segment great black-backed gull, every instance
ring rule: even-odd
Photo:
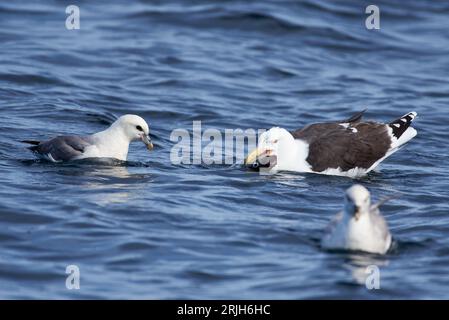
[[[385,254],[391,246],[392,238],[385,220],[379,211],[379,207],[384,201],[371,206],[369,191],[361,185],[356,184],[348,189],[346,192],[344,209],[334,217],[326,229],[323,237],[321,243],[322,248],[332,250],[353,250],[381,254]]]
[[[22,142],[34,145],[28,148],[40,157],[54,162],[58,162],[91,158],[111,158],[126,161],[130,142],[140,140],[144,143],[149,150],[153,149],[153,145],[149,136],[149,127],[144,119],[136,115],[124,115],[119,118],[106,130],[87,136],[59,136],[50,140],[42,142],[29,140],[22,141]]]
[[[362,121],[363,111],[346,120],[326,123],[318,123],[309,125],[304,128],[291,132],[279,127],[275,127],[261,134],[259,138],[257,149],[250,153],[245,160],[245,164],[252,169],[261,170],[261,168],[270,173],[282,171],[311,172],[315,173],[353,177],[363,176],[375,168],[381,162],[399,149],[418,134],[410,125],[417,115],[417,112],[410,112],[398,119],[387,124],[369,121]]]

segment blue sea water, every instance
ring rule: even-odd
[[[238,0],[220,1],[85,1],[27,1],[1,2],[0,11],[0,298],[9,299],[134,299],[224,299],[408,299],[449,298],[449,155],[448,151],[449,59],[449,3],[445,1],[375,1],[380,10],[380,30],[367,30],[365,7],[373,3],[365,1],[285,1],[279,0],[249,1]],[[357,253],[331,253],[320,250],[319,239],[328,221],[342,206],[344,190],[355,182],[348,178],[292,173],[262,176],[236,165],[175,165],[170,162],[171,133],[174,128],[192,130],[192,121],[201,121],[204,127],[217,129],[285,127],[292,130],[313,122],[342,119],[367,107],[367,118],[387,122],[413,110],[420,114],[415,123],[419,135],[405,148],[384,162],[378,170],[357,181],[370,189],[375,199],[398,193],[402,196],[387,203],[382,209],[398,245],[393,252],[383,257]],[[106,128],[116,116],[127,113],[138,114],[149,121],[155,148],[151,154],[138,142],[130,147],[129,162],[106,165],[90,163],[54,164],[36,160],[19,140],[48,138],[62,134],[89,134]],[[65,8],[72,3],[80,7],[80,30],[67,30]],[[380,290],[368,290],[365,285],[367,265],[377,265],[380,270]],[[80,290],[66,289],[67,265],[80,267]]]

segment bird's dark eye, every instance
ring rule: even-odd
[[[139,131],[143,131],[142,127],[139,125],[135,127],[137,128],[136,129]]]

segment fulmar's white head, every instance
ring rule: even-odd
[[[123,135],[127,138],[129,142],[140,140],[146,145],[149,150],[153,149],[153,145],[149,136],[149,127],[145,120],[139,116],[135,115],[128,114],[120,117],[111,125],[110,129],[114,130],[121,131]]]
[[[298,168],[298,166],[305,162],[298,161],[307,155],[307,150],[304,149],[305,143],[301,141],[296,140],[290,132],[283,128],[278,127],[274,127],[260,135],[257,148],[249,154],[245,160],[245,165],[254,169],[265,168],[275,171],[282,170],[294,170],[301,169],[308,172],[308,168]]]
[[[370,194],[368,190],[363,186],[359,184],[355,184],[346,191],[345,202],[345,213],[350,217],[354,217],[356,221],[360,218],[362,214],[368,214],[370,210]]]

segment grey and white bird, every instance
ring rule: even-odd
[[[46,159],[53,162],[59,162],[84,159],[89,158],[111,158],[126,161],[130,142],[140,140],[145,144],[148,150],[153,149],[153,145],[149,135],[149,127],[146,121],[142,118],[136,115],[125,115],[118,118],[110,127],[103,131],[91,135],[83,136],[59,136],[47,141],[42,142],[31,140],[24,140],[22,142],[34,145],[28,148],[35,153],[38,157]]]
[[[392,238],[387,223],[379,211],[379,207],[384,201],[371,206],[370,193],[366,188],[361,185],[356,184],[349,188],[346,192],[344,209],[332,219],[325,231],[321,243],[322,248],[330,250],[352,250],[380,254],[385,254],[391,246],[392,242]]]
[[[417,132],[411,125],[418,113],[411,112],[387,124],[370,121],[362,121],[364,110],[345,120],[325,123],[316,123],[290,132],[283,128],[274,127],[260,135],[257,148],[246,157],[245,164],[250,168],[258,170],[262,168],[269,173],[275,173],[279,171],[287,171],[306,172],[353,177],[359,177],[365,175],[376,167],[385,159],[394,153],[416,136]]]

